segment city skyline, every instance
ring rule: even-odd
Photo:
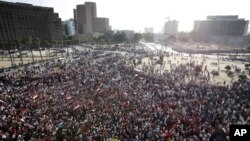
[[[230,1],[223,0],[219,1],[214,0],[206,1],[191,0],[187,1],[176,0],[176,1],[163,0],[145,1],[136,1],[128,0],[124,1],[110,0],[90,0],[90,2],[96,2],[98,10],[97,15],[99,17],[106,17],[110,19],[110,24],[112,27],[112,29],[129,30],[133,30],[137,32],[143,32],[145,27],[153,27],[156,33],[160,31],[163,27],[164,23],[167,21],[167,17],[170,17],[171,20],[175,20],[179,21],[179,31],[190,31],[193,29],[194,21],[197,20],[204,20],[207,16],[212,15],[239,15],[239,18],[250,19],[250,15],[248,15],[248,8],[246,4],[246,0]],[[82,0],[75,0],[71,1],[61,0],[4,0],[11,2],[18,2],[27,3],[39,6],[53,7],[55,12],[59,13],[59,17],[65,20],[73,18],[73,10],[77,4],[82,4],[88,1]]]

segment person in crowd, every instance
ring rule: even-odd
[[[156,61],[150,60],[150,65],[142,65],[143,71],[135,70],[133,66],[140,65],[135,60],[142,55],[149,58],[155,56],[155,53],[151,53],[141,50],[133,53],[139,54],[137,57],[126,55],[126,60],[121,54],[105,53],[100,50],[96,51],[86,51],[80,52],[78,58],[67,63],[52,61],[34,66],[31,65],[23,69],[2,75],[0,81],[0,140],[37,141],[102,141],[107,140],[114,141],[118,140],[127,141],[139,141],[143,140],[147,141],[168,141],[172,140],[181,141],[187,141],[228,140],[229,132],[229,125],[237,123],[244,124],[249,124],[250,120],[249,105],[249,101],[250,83],[247,81],[233,82],[231,87],[211,85],[206,81],[200,80],[200,76],[195,79],[195,71],[190,64],[171,64],[171,70],[160,75],[155,74]]]

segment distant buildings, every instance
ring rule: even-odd
[[[78,34],[84,34],[93,33],[94,29],[94,19],[95,19],[97,15],[96,14],[96,4],[93,2],[85,2],[85,4],[83,5],[77,5],[76,10],[76,14],[75,12],[76,16],[75,15],[78,29]]]
[[[167,35],[160,33],[156,34],[154,36],[154,41],[156,42],[160,42],[167,41],[165,40],[169,37]]]
[[[76,22],[76,33],[78,37],[88,37],[88,38],[94,34],[92,33],[98,32],[103,33],[107,31],[111,30],[109,24],[109,19],[107,18],[98,18],[97,16],[96,7],[96,3],[92,2],[85,2],[85,4],[83,5],[77,5],[76,9],[74,9],[74,18]]]
[[[62,23],[57,13],[54,13],[54,12],[53,8],[34,6],[30,4],[18,3],[13,3],[0,1],[0,44],[8,43],[10,41],[17,38],[25,38],[29,37],[38,38],[42,40],[53,41],[57,40],[61,40],[63,39],[62,32]]]
[[[144,31],[146,33],[154,33],[154,28],[150,27],[146,27]]]
[[[239,19],[237,15],[227,15],[225,16],[208,16],[206,20],[199,21],[195,21],[193,30],[194,36],[196,40],[209,42],[226,43],[232,44],[236,43],[240,43],[244,42],[244,36],[247,34],[249,21],[247,21],[243,19]]]
[[[74,36],[75,34],[75,24],[74,19],[68,19],[70,20],[63,21],[63,35],[66,36]]]
[[[176,36],[178,32],[178,21],[174,20],[169,20],[171,21],[167,21],[164,26],[164,34],[167,36]]]
[[[94,23],[94,32],[104,33],[112,29],[110,27],[109,24],[109,19],[107,18],[95,18]]]
[[[125,34],[126,39],[130,40],[133,39],[135,32],[132,30],[120,30],[119,32],[123,33],[122,32]]]
[[[248,21],[247,21],[243,19],[238,19],[238,16],[209,16],[208,15],[207,20],[199,21],[195,21],[194,28],[194,32],[198,32],[200,34],[219,35],[245,35],[247,34],[248,26]]]

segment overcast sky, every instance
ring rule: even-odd
[[[109,18],[112,29],[125,29],[134,30],[138,32],[140,31],[143,32],[145,27],[154,27],[154,32],[159,32],[162,28],[166,19],[166,17],[170,17],[170,19],[174,19],[179,21],[179,31],[191,31],[193,28],[193,21],[206,19],[206,15],[239,15],[239,18],[245,18],[246,20],[250,20],[250,8],[248,0],[89,0],[97,3],[97,17],[105,17]],[[73,10],[77,4],[84,4],[85,0],[6,0],[4,1],[19,2],[30,3],[30,4],[49,7],[53,7],[55,12],[59,13],[59,16],[64,20],[71,18],[73,18]]]

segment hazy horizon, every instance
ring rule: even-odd
[[[212,0],[208,1],[192,0],[187,1],[179,0],[172,1],[168,0],[149,0],[145,1],[133,0],[87,0],[92,2],[96,2],[97,8],[97,17],[105,17],[109,18],[112,29],[127,30],[133,30],[137,32],[144,32],[144,27],[153,27],[155,33],[158,33],[162,28],[164,24],[167,20],[166,17],[170,17],[171,20],[179,20],[179,26],[178,31],[191,31],[193,28],[193,22],[196,20],[204,20],[209,15],[239,15],[239,18],[243,18],[250,21],[250,17],[247,2],[246,0],[231,1],[221,0],[220,1]],[[63,0],[5,0],[3,1],[16,2],[20,2],[32,4],[38,6],[53,7],[55,12],[59,13],[59,17],[65,20],[73,18],[73,9],[79,4],[83,4],[87,1],[83,0],[73,0],[69,1]]]

